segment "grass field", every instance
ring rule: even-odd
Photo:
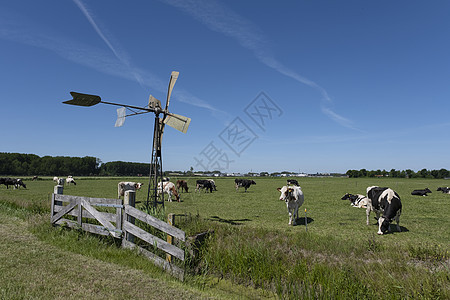
[[[238,289],[244,298],[257,298],[275,296],[281,298],[413,298],[446,299],[450,298],[449,286],[450,196],[436,191],[437,186],[449,186],[449,180],[376,178],[351,179],[347,178],[298,178],[305,196],[305,203],[300,209],[299,226],[289,226],[286,205],[278,200],[279,194],[276,188],[285,185],[285,178],[255,178],[257,185],[252,185],[246,194],[242,189],[235,191],[233,178],[215,178],[218,191],[212,193],[194,192],[195,178],[187,178],[191,193],[181,193],[181,202],[165,203],[165,213],[176,213],[178,225],[192,235],[212,228],[215,232],[201,250],[201,255],[191,267],[190,277],[182,286],[193,291],[195,297],[234,298]],[[339,200],[346,192],[365,194],[366,187],[371,185],[388,186],[398,192],[402,200],[403,210],[400,220],[402,231],[382,236],[377,235],[376,221],[371,217],[372,225],[365,226],[365,209],[352,208],[348,201]],[[0,189],[0,208],[9,211],[2,216],[24,211],[33,216],[43,214],[42,220],[46,220],[50,207],[49,197],[54,185],[51,180],[26,181],[28,189],[14,190]],[[64,194],[94,197],[117,198],[117,178],[79,178],[76,186],[65,186]],[[45,222],[41,221],[33,230],[35,236],[54,247],[91,256],[95,250],[84,250],[83,246],[69,247],[57,239],[64,239]],[[410,191],[427,187],[434,192],[427,197],[411,196]],[[137,201],[145,202],[147,181],[143,190],[137,192]],[[123,257],[112,260],[133,271],[136,267],[123,262]],[[268,293],[253,289],[242,289],[241,285],[261,288]],[[149,270],[149,276],[164,276],[157,272]],[[112,263],[104,255],[98,254],[97,258]],[[305,225],[305,208],[307,215],[307,229]]]

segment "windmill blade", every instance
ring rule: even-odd
[[[156,108],[162,109],[160,100],[157,99],[151,95],[150,94],[149,99],[148,106],[151,108],[157,109]]]
[[[124,122],[125,122],[126,112],[126,108],[124,107],[117,109],[117,119],[115,125],[115,127],[119,127],[123,126]]]
[[[74,92],[70,92],[71,96],[72,94],[73,99],[65,101],[62,103],[67,104],[81,106],[92,106],[97,104],[101,102],[101,100],[100,96],[94,95],[85,94]]]
[[[168,113],[165,118],[164,120],[164,124],[166,124],[175,129],[180,131],[184,133],[186,133],[190,124],[191,120],[190,118],[183,116],[171,113]]]
[[[165,108],[166,112],[168,111],[169,101],[170,101],[171,93],[176,82],[179,74],[180,73],[176,71],[172,71],[170,80],[168,90],[166,102],[166,104]]]

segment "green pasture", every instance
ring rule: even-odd
[[[165,202],[165,213],[169,213],[198,215],[212,221],[254,228],[265,228],[294,234],[305,230],[305,208],[308,222],[307,229],[311,234],[351,240],[367,238],[377,231],[376,220],[370,216],[372,225],[365,226],[365,209],[352,208],[348,201],[340,200],[344,193],[365,194],[366,187],[374,185],[389,187],[397,191],[402,200],[403,208],[400,224],[404,232],[387,235],[379,238],[388,241],[392,240],[399,241],[446,243],[450,242],[450,195],[435,191],[438,186],[450,186],[450,180],[419,179],[359,178],[297,178],[305,197],[304,205],[299,209],[298,226],[288,226],[288,216],[285,204],[279,200],[278,188],[286,184],[286,178],[254,178],[256,185],[252,185],[245,193],[243,187],[236,191],[234,185],[234,178],[214,178],[217,188],[214,193],[195,192],[195,182],[197,178],[174,178],[170,180],[174,182],[178,179],[187,179],[190,193],[180,193],[181,202]],[[77,178],[77,185],[65,185],[63,194],[93,197],[117,198],[117,183],[122,180],[143,182],[144,186],[136,194],[137,206],[145,204],[149,178]],[[26,180],[27,189],[13,190],[0,186],[0,199],[13,202],[20,206],[46,210],[50,209],[50,195],[53,191],[54,183],[48,179],[34,181]],[[411,196],[411,190],[429,187],[434,192],[425,197]]]
[[[298,226],[288,226],[288,215],[285,203],[280,201],[277,188],[286,184],[286,178],[253,178],[256,183],[245,192],[241,187],[237,192],[234,186],[234,178],[214,178],[217,188],[214,193],[195,192],[195,178],[171,178],[174,183],[178,179],[187,179],[190,193],[181,193],[181,202],[166,202],[164,213],[176,213],[176,225],[191,235],[208,230],[215,231],[200,251],[201,255],[187,267],[190,275],[186,283],[191,288],[213,286],[219,281],[264,289],[279,298],[312,299],[323,298],[400,299],[409,298],[444,299],[450,297],[450,217],[450,195],[435,191],[438,186],[450,186],[450,180],[381,178],[297,178],[305,196],[305,201],[299,212]],[[365,194],[366,187],[373,185],[389,187],[397,191],[402,200],[403,208],[400,224],[402,231],[389,234],[378,237],[376,222],[371,213],[371,225],[367,226],[365,210],[351,207],[348,201],[340,200],[345,193]],[[50,208],[50,198],[54,185],[50,178],[35,181],[25,180],[28,189],[12,190],[0,185],[0,204],[10,209],[24,210],[32,214],[48,215]],[[77,186],[64,186],[64,194],[94,197],[117,198],[117,183],[122,180],[144,182],[144,188],[136,193],[137,206],[143,206],[147,195],[148,179],[144,178],[76,178]],[[434,192],[425,197],[412,196],[410,191],[427,187]],[[39,232],[40,238],[46,240],[45,235],[52,235],[52,244],[59,234]],[[261,294],[254,295],[250,293],[247,298],[260,298]],[[380,282],[379,278],[389,278]]]

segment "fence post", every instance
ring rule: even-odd
[[[169,213],[167,223],[172,226],[174,226],[174,215],[173,213]],[[167,234],[167,242],[170,244],[174,243],[173,242],[173,237],[171,235]],[[166,254],[166,261],[170,263],[172,262],[172,255],[168,254]]]
[[[134,207],[135,207],[135,191],[130,191],[132,190],[128,191],[125,191],[124,198],[124,206],[127,205]],[[125,232],[124,238],[129,242],[134,243],[134,236],[131,234],[127,232]],[[123,214],[127,216],[127,221],[133,224],[135,224],[135,218],[127,215],[128,214]]]
[[[56,185],[54,188],[54,194],[63,194],[63,188],[65,188],[61,185]]]

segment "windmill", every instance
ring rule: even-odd
[[[118,106],[122,106],[117,111],[117,119],[114,127],[119,127],[123,125],[126,117],[152,112],[155,116],[153,138],[151,159],[149,177],[149,182],[146,205],[147,209],[152,205],[156,208],[164,207],[164,193],[158,194],[158,183],[162,182],[163,173],[162,170],[162,150],[161,143],[165,125],[169,126],[184,133],[186,133],[190,123],[191,119],[187,117],[168,112],[169,104],[172,91],[179,74],[179,72],[173,71],[170,78],[166,100],[166,105],[162,110],[161,101],[150,95],[148,105],[144,107],[138,107],[124,104],[102,101],[100,96],[71,92],[73,99],[62,102],[69,105],[85,106],[92,106],[100,103]],[[128,115],[127,110],[131,112]]]

